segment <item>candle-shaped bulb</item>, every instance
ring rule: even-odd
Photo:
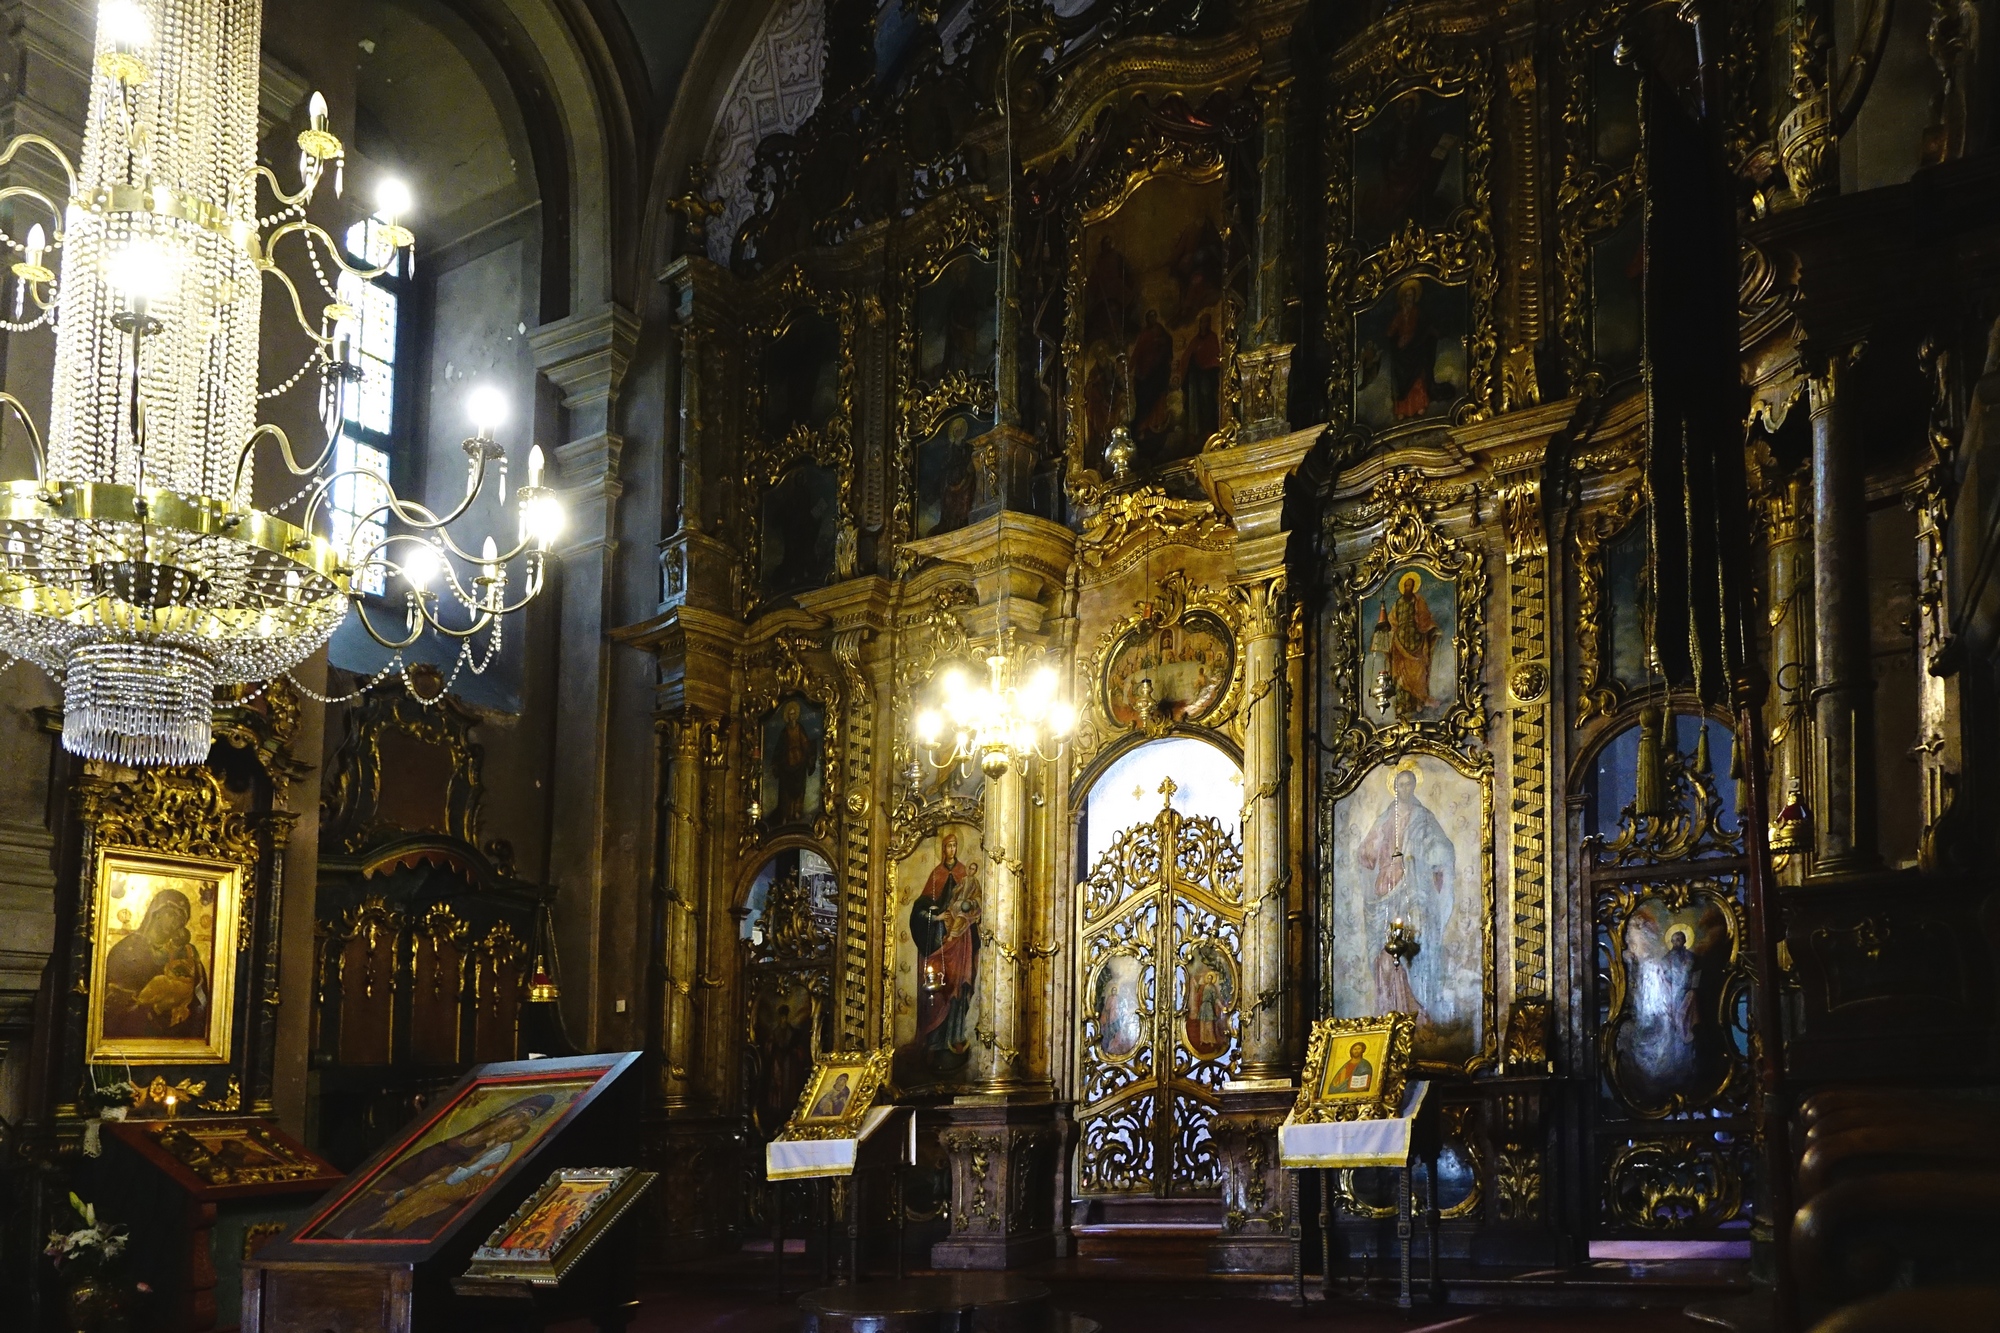
[[[398,178],[387,177],[378,182],[376,195],[377,211],[383,221],[392,223],[398,218],[408,213],[412,205],[412,195],[407,185]]]
[[[26,261],[30,266],[41,267],[46,249],[46,233],[40,223],[34,223],[28,229],[25,246]]]
[[[543,449],[537,444],[531,446],[528,456],[527,468],[528,472],[527,487],[532,488],[540,488],[545,463]]]
[[[329,111],[328,104],[322,93],[314,90],[309,102],[309,111],[310,125],[312,129],[323,132],[327,130],[329,122]]]
[[[484,384],[474,387],[468,394],[466,400],[467,413],[481,439],[490,439],[495,429],[505,422],[507,411],[507,401],[505,395],[494,386]]]

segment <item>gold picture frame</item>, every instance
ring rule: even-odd
[[[842,1139],[858,1138],[865,1118],[888,1079],[894,1047],[884,1046],[872,1052],[834,1052],[818,1056],[792,1117],[776,1138],[782,1141]]]
[[[475,1253],[464,1275],[453,1282],[456,1290],[465,1295],[490,1294],[494,1288],[510,1284],[555,1287],[657,1180],[657,1174],[628,1167],[558,1168],[491,1233]]]
[[[1306,1062],[1292,1116],[1295,1123],[1321,1123],[1394,1117],[1400,1108],[1411,1061],[1414,1021],[1410,1014],[1395,1013],[1373,1017],[1319,1020],[1313,1024]]]
[[[97,852],[93,877],[86,1058],[95,1063],[146,1064],[225,1064],[231,1060],[241,918],[246,868],[238,862],[112,847]]]

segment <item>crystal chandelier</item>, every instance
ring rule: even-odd
[[[77,164],[43,136],[20,134],[0,154],[1,165],[30,150],[53,157],[70,185],[65,204],[26,184],[0,188],[0,198],[47,215],[19,237],[0,231],[16,257],[13,332],[53,324],[56,348],[47,449],[18,399],[0,396],[32,438],[37,478],[7,482],[0,505],[0,649],[34,662],[63,683],[65,748],[82,756],[139,766],[201,762],[208,755],[215,688],[272,680],[324,645],[353,605],[376,641],[401,650],[431,628],[464,640],[488,630],[488,660],[499,639],[497,621],[540,591],[547,548],[560,528],[560,507],[540,482],[538,449],[519,492],[520,543],[503,554],[489,537],[475,557],[446,531],[471,508],[493,470],[506,501],[506,456],[492,436],[498,404],[476,403],[465,499],[443,514],[396,496],[376,469],[330,469],[342,397],[363,375],[347,357],[357,312],[340,298],[338,275],[367,282],[413,251],[407,189],[387,181],[376,216],[388,253],[358,267],[305,213],[329,168],[339,194],[344,152],[317,93],[299,142],[299,188],[290,194],[256,158],[261,8],[257,0],[107,0],[99,15],[87,123]],[[316,367],[330,436],[320,456],[302,465],[281,428],[256,423],[257,402],[298,385]],[[308,362],[275,390],[258,392],[263,287],[270,280],[313,346]],[[265,442],[305,487],[276,511],[252,505],[253,452]],[[402,579],[403,626],[386,634],[369,620],[361,589]],[[325,299],[315,320],[279,254],[309,265]],[[343,533],[330,521],[335,487],[368,498]],[[518,557],[527,565],[522,598],[506,602],[506,568]]]
[[[1059,676],[1054,666],[1044,663],[1027,670],[1025,682],[1021,664],[1004,649],[1010,637],[1004,630],[986,662],[990,673],[985,683],[975,683],[962,668],[948,668],[939,679],[939,705],[920,710],[915,720],[916,737],[935,767],[944,769],[975,759],[986,776],[996,778],[1033,757],[1051,761],[1058,757],[1076,721],[1074,707],[1059,698]]]

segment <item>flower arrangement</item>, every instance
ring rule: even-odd
[[[85,1226],[69,1232],[52,1231],[44,1253],[54,1259],[59,1270],[67,1265],[101,1267],[120,1257],[127,1246],[128,1234],[123,1226],[99,1222],[92,1204],[86,1203],[73,1191],[68,1194],[69,1205]]]

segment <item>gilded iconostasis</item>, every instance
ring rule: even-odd
[[[1855,272],[1786,231],[1811,182],[1786,4],[1723,6],[1700,64],[1689,5],[1621,0],[1316,4],[1301,0],[978,0],[948,5],[793,0],[768,17],[697,162],[660,205],[634,402],[607,416],[631,347],[564,371],[569,458],[641,454],[639,415],[667,441],[590,503],[659,519],[643,540],[596,529],[565,555],[561,684],[525,677],[561,704],[543,739],[456,700],[432,673],[330,712],[309,973],[316,1146],[345,1170],[473,1060],[643,1046],[653,1218],[687,1252],[773,1233],[763,1151],[807,1103],[852,1120],[827,1070],[866,1071],[878,1101],[920,1108],[897,1208],[911,1257],[943,1267],[1013,1267],[1070,1250],[1072,1222],[1212,1216],[1214,1271],[1288,1271],[1295,1204],[1276,1146],[1319,1020],[1353,1020],[1427,1085],[1438,1150],[1414,1171],[1453,1261],[1564,1264],[1600,1240],[1748,1241],[1761,1174],[1756,1061],[1779,1045],[1799,1086],[1835,1079],[1860,1043],[1913,1024],[1940,1062],[1991,1025],[1990,971],[1965,896],[1885,893],[1875,875],[1943,873],[1962,758],[1945,646],[1944,439],[1984,342],[1907,320],[1866,340],[1802,295],[1803,273]],[[267,1104],[269,922],[286,757],[235,810],[203,787],[201,838],[179,849],[124,786],[95,787],[74,913],[106,924],[78,949],[73,1074],[101,1056],[218,1104]],[[1650,180],[1675,164],[1657,129],[1699,102],[1743,228],[1737,290],[1748,484],[1745,667],[1725,688],[1689,687],[1662,632],[1691,576],[1660,561],[1687,506],[1658,494],[1662,292],[1684,280]],[[1326,1214],[1352,1255],[1392,1244],[1393,1174],[1361,1167],[1329,1175]],[[1885,408],[1840,427],[1875,443],[1850,505],[1811,489],[1843,383],[1888,384]],[[1862,527],[1870,568],[1814,584],[1813,562]],[[1787,934],[1760,972],[1759,886],[1786,898]],[[1783,1043],[1757,1028],[1756,988],[1781,997]],[[1026,722],[972,745],[992,698]]]
[[[1216,1198],[1241,1267],[1268,1261],[1286,1226],[1271,1140],[1315,1019],[1410,1014],[1415,1069],[1437,1081],[1446,1136],[1434,1183],[1454,1245],[1541,1253],[1566,1234],[1731,1236],[1747,1218],[1742,854],[1728,721],[1670,693],[1651,658],[1643,460],[1640,78],[1612,49],[1640,7],[1580,4],[1532,21],[1475,7],[1343,20],[1294,5],[1152,6],[1123,29],[975,7],[912,44],[755,158],[760,192],[735,234],[675,262],[688,477],[742,472],[743,491],[719,514],[687,501],[664,557],[670,614],[651,632],[671,706],[669,882],[692,918],[666,930],[663,1007],[672,1094],[772,1133],[822,1051],[889,1050],[897,1096],[924,1105],[925,1221],[945,1254],[1023,1254],[1055,1240],[1063,1200]],[[916,740],[923,710],[994,667],[1053,667],[1078,722],[1060,753],[991,768]],[[1365,1170],[1341,1181],[1354,1218],[1387,1208],[1386,1183]]]

